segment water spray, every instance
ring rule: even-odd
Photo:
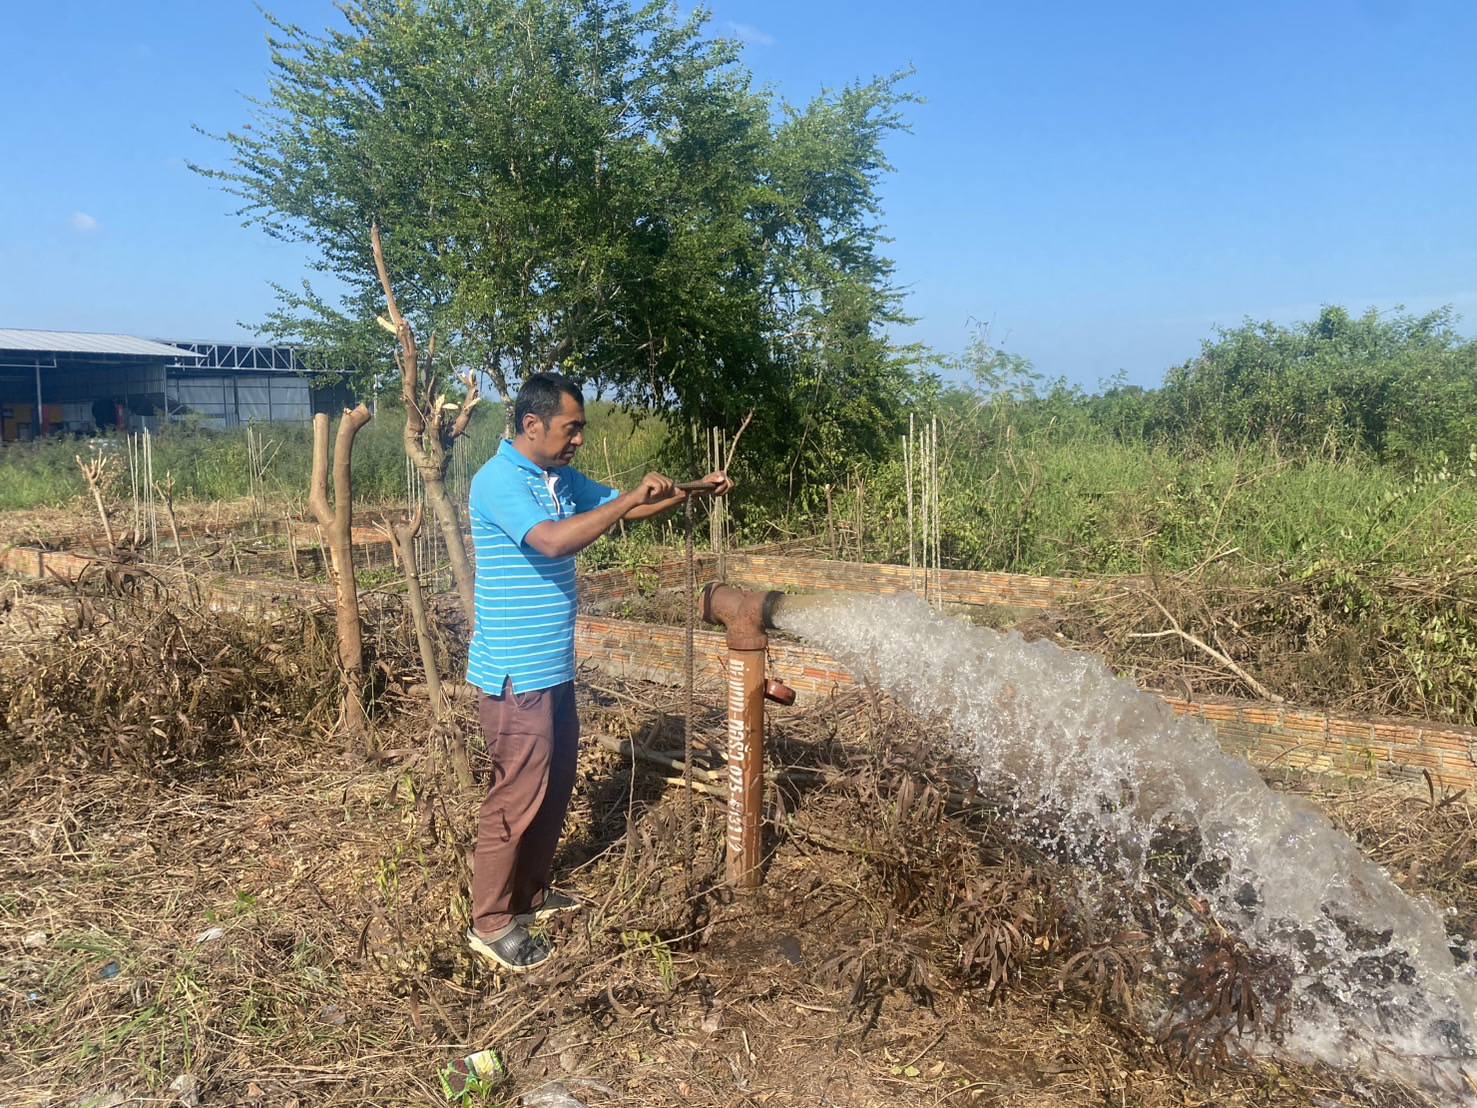
[[[1463,941],[1447,934],[1439,909],[1401,889],[1310,803],[1269,789],[1253,765],[1220,749],[1212,733],[1116,675],[1096,656],[942,617],[917,597],[828,596],[787,598],[777,594],[744,594],[717,586],[704,612],[747,631],[775,626],[813,642],[916,714],[943,718],[980,778],[1007,789],[1048,854],[1081,861],[1088,895],[1096,878],[1123,882],[1153,903],[1163,928],[1154,954],[1171,987],[1179,965],[1218,934],[1228,934],[1282,967],[1289,1024],[1277,1043],[1248,1037],[1243,1047],[1393,1074],[1441,1092],[1443,1103],[1477,1105],[1477,972]],[[1157,892],[1163,876],[1184,887],[1178,902]],[[1160,873],[1175,853],[1184,855],[1178,870]]]

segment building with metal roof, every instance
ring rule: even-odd
[[[341,371],[286,346],[145,339],[129,335],[0,328],[0,439],[20,442],[49,434],[158,428],[171,422],[188,421],[219,430],[256,422],[309,423],[316,412],[338,412],[350,398]]]
[[[125,357],[177,357],[186,352],[176,346],[131,336],[107,333],[44,331],[0,328],[0,351],[15,353],[38,353],[43,354],[66,353],[110,355]]]

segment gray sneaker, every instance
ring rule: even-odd
[[[543,900],[537,907],[525,913],[519,914],[515,918],[518,923],[527,925],[550,918],[555,915],[584,907],[583,902],[552,888],[547,891]]]
[[[552,947],[548,942],[531,934],[521,922],[516,924],[496,939],[485,939],[477,935],[473,929],[469,928],[466,935],[468,945],[475,953],[492,962],[503,972],[523,973],[534,969],[548,960],[552,953]]]

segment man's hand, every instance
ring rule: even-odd
[[[647,474],[631,493],[634,503],[632,507],[652,505],[671,499],[675,493],[675,483],[669,478],[659,473],[652,472]]]
[[[697,487],[689,489],[689,495],[698,496],[706,495],[717,496],[727,495],[734,488],[734,483],[724,470],[716,470],[694,483]]]

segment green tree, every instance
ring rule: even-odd
[[[378,221],[402,310],[420,336],[434,335],[456,365],[483,374],[505,398],[528,373],[554,366],[629,403],[703,423],[735,425],[749,407],[760,409],[746,443],[767,461],[770,476],[840,466],[848,454],[883,450],[899,420],[912,357],[889,344],[884,328],[902,317],[877,221],[883,141],[901,126],[899,76],[852,85],[795,109],[754,88],[733,43],[703,36],[704,12],[679,20],[664,1],[635,6],[623,0],[347,0],[344,26],[317,34],[272,18],[272,83],[249,125],[221,136],[233,152],[226,168],[201,169],[241,199],[245,222],[314,248],[316,269],[344,291],[332,302],[312,283],[286,290],[265,329],[280,338],[359,353],[374,368],[388,366],[390,346],[372,324],[383,303],[370,254],[369,226]],[[793,412],[809,413],[797,455]]]

